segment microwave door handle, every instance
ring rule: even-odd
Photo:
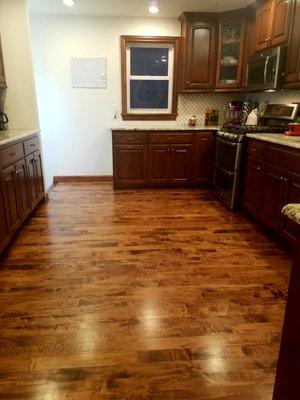
[[[267,56],[266,58],[264,70],[264,83],[267,84],[267,71],[270,58],[270,56]]]

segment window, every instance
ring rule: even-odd
[[[177,115],[177,68],[178,38],[170,37],[155,37],[121,36],[122,64],[122,115],[123,119],[128,120],[142,119],[153,120],[176,119]]]

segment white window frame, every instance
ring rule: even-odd
[[[174,63],[174,45],[171,43],[162,43],[128,42],[126,48],[126,60],[127,94],[127,114],[172,114],[173,105]],[[168,81],[168,108],[130,108],[130,80],[159,80]],[[131,47],[154,48],[165,48],[169,49],[168,70],[168,75],[164,76],[134,75],[130,75],[131,67],[131,59],[130,55]]]

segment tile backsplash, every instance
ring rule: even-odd
[[[270,93],[252,93],[247,95],[247,99],[250,99],[259,103],[259,108],[261,112],[264,109],[265,105],[269,103],[282,104],[288,104],[296,101],[300,102],[300,90],[281,90],[281,91]]]
[[[206,108],[211,108],[219,110],[219,124],[224,124],[224,113],[227,108],[229,102],[235,100],[244,100],[245,96],[244,94],[239,94],[231,93],[227,94],[219,93],[197,93],[193,94],[180,94],[178,100],[178,115],[177,122],[181,125],[187,125],[189,118],[195,115],[197,120],[197,125],[203,125],[205,118],[205,112]]]

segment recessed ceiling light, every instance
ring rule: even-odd
[[[74,0],[62,0],[63,4],[65,4],[67,6],[74,6],[75,4]]]
[[[158,11],[160,11],[158,7],[154,5],[153,5],[149,7],[148,11],[153,14],[156,14],[160,12]]]

